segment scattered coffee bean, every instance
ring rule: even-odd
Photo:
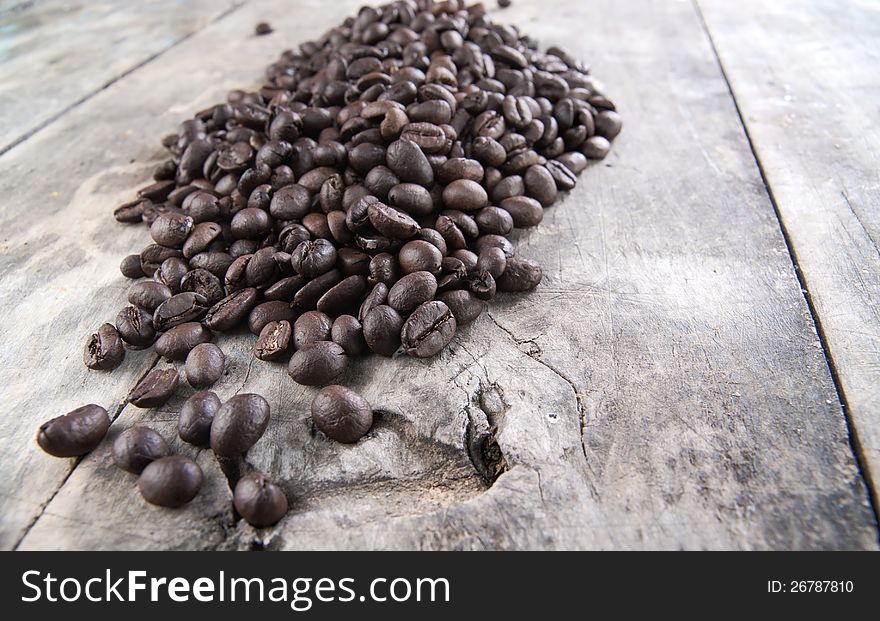
[[[303,344],[292,356],[288,367],[288,372],[292,379],[300,384],[313,386],[326,384],[338,377],[346,368],[348,359],[343,348],[334,342],[328,341],[317,341]]]
[[[330,438],[339,442],[348,443],[355,443],[370,430],[373,422],[373,413],[370,405],[363,397],[348,388],[338,385],[333,385],[323,388],[314,398],[311,405],[312,418],[316,427]]]
[[[184,505],[191,501],[199,492],[205,478],[200,467],[189,458],[178,455],[171,455],[154,460],[145,467],[138,480],[138,487],[144,499],[150,503],[161,507],[176,508]]]
[[[283,490],[265,475],[258,472],[252,472],[240,478],[236,485],[233,496],[233,502],[236,510],[251,526],[262,527],[270,526],[278,522],[288,512],[288,502]]]
[[[129,396],[129,401],[137,407],[146,408],[153,408],[162,406],[168,401],[177,389],[179,382],[179,375],[175,369],[155,369],[142,379],[132,391]]]
[[[332,341],[340,346],[348,356],[358,356],[366,352],[367,348],[366,342],[364,338],[362,325],[354,316],[348,315],[340,315],[334,321],[331,330],[331,337]]]
[[[221,402],[215,393],[208,391],[201,391],[193,394],[182,405],[178,420],[178,433],[181,439],[197,446],[207,446],[210,441],[210,431],[215,416],[221,407]]]
[[[284,319],[280,321],[273,321],[265,325],[260,333],[255,346],[255,357],[262,360],[269,361],[276,360],[282,357],[288,349],[290,345],[293,331],[290,323]]]
[[[225,365],[225,357],[221,349],[215,344],[206,342],[197,345],[187,354],[185,365],[186,377],[187,381],[193,388],[200,389],[210,387],[222,377]]]
[[[108,413],[104,408],[94,404],[90,404],[78,408],[64,415],[52,419],[40,426],[36,439],[38,444],[45,452],[57,457],[73,457],[83,455],[94,449],[103,439],[106,435],[111,423]]]
[[[132,473],[140,474],[148,464],[157,459],[169,455],[169,448],[164,438],[157,431],[145,426],[134,426],[121,433],[113,442],[111,450],[114,463],[120,468]]]
[[[169,360],[182,361],[186,359],[191,350],[200,344],[211,342],[213,335],[202,323],[190,322],[173,327],[158,337],[154,345],[155,352]]]
[[[262,436],[267,428],[270,416],[269,405],[263,397],[256,394],[246,393],[235,395],[223,404],[215,415],[211,426],[210,439],[210,446],[217,455],[228,457],[236,457],[244,453],[256,443]]]
[[[96,332],[89,336],[84,349],[83,358],[84,363],[88,368],[96,370],[111,370],[121,363],[125,355],[125,351],[118,331],[112,324],[104,323]]]
[[[273,32],[273,28],[271,26],[268,22],[259,22],[255,27],[255,34],[259,36],[261,35],[265,35],[269,34]]]
[[[421,304],[402,325],[401,339],[404,352],[411,356],[422,358],[432,357],[444,349],[452,339],[456,330],[456,320],[449,308],[442,301],[432,301]]]
[[[116,324],[116,328],[120,336],[126,343],[136,346],[146,346],[152,344],[156,337],[156,332],[153,326],[151,315],[138,307],[132,306],[127,306],[117,315]]]

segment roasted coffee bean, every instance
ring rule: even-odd
[[[288,502],[283,490],[265,475],[258,472],[251,472],[240,478],[235,487],[233,495],[233,503],[236,510],[250,525],[257,527],[271,526],[281,520],[286,514],[288,510]]]
[[[481,234],[487,234],[506,235],[510,233],[514,226],[512,217],[508,211],[494,206],[490,206],[482,209],[475,213],[474,217]]]
[[[305,344],[296,351],[291,358],[288,368],[288,372],[292,379],[301,385],[322,385],[328,383],[340,375],[346,368],[348,359],[342,347],[332,341],[318,341]]]
[[[185,368],[187,381],[193,388],[200,389],[210,387],[222,377],[225,365],[225,356],[220,348],[212,343],[202,343],[195,346],[186,357]]]
[[[264,326],[256,342],[254,352],[255,357],[261,360],[270,361],[279,359],[284,355],[290,346],[292,335],[292,328],[290,322],[284,320],[270,322]]]
[[[157,244],[169,248],[180,248],[183,244],[192,230],[194,223],[191,217],[177,213],[170,212],[161,214],[155,219],[150,228],[150,235]]]
[[[141,266],[140,255],[127,255],[120,264],[120,272],[127,278],[135,279],[143,277],[145,275]]]
[[[317,310],[332,316],[336,316],[346,311],[357,307],[367,290],[367,279],[361,275],[355,275],[344,279],[325,293],[317,302]]]
[[[138,307],[132,306],[128,306],[121,310],[116,319],[116,328],[120,336],[125,342],[135,346],[146,346],[151,344],[156,338],[156,332],[153,327],[151,315]]]
[[[507,198],[500,202],[500,207],[510,215],[513,225],[518,228],[524,228],[536,226],[543,220],[544,210],[540,202],[532,198],[524,196],[515,196]]]
[[[404,352],[413,357],[425,358],[434,356],[449,344],[456,331],[456,321],[451,311],[443,302],[435,300],[423,303],[414,311],[402,326],[401,339]]]
[[[604,137],[609,140],[613,140],[620,132],[622,127],[622,120],[620,116],[617,112],[610,110],[603,110],[596,115],[595,120],[596,131],[599,135]]]
[[[221,406],[221,402],[215,393],[208,391],[201,391],[195,393],[187,399],[181,407],[178,422],[178,434],[183,441],[199,446],[207,446],[210,441],[210,432],[214,417]]]
[[[518,175],[510,175],[500,180],[492,190],[491,197],[493,203],[498,204],[506,198],[523,195],[525,192],[525,186],[522,177]]]
[[[320,311],[315,310],[303,313],[296,321],[293,325],[293,338],[294,346],[298,349],[309,343],[329,340],[333,321],[331,317]]]
[[[387,301],[388,287],[383,283],[380,282],[375,284],[373,288],[361,304],[358,314],[359,321],[363,321],[363,319],[371,309],[379,305],[383,304]]]
[[[157,244],[151,244],[143,249],[140,254],[142,270],[146,276],[152,276],[163,262],[167,259],[174,257],[182,257],[182,253],[179,249],[165,247]]]
[[[291,265],[295,272],[306,278],[314,278],[331,270],[336,263],[337,253],[333,244],[325,239],[317,239],[313,241],[305,241],[299,244],[291,256]]]
[[[603,159],[610,150],[611,144],[607,139],[601,136],[594,136],[587,140],[582,147],[582,152],[588,159]]]
[[[117,221],[124,223],[136,223],[142,221],[143,214],[145,205],[151,202],[147,199],[139,199],[126,203],[120,206],[114,210],[114,216]]]
[[[477,268],[468,278],[468,288],[479,298],[483,300],[490,300],[495,296],[497,289],[496,281],[488,271]],[[483,251],[484,253],[489,250],[501,250],[496,248],[490,248]]]
[[[212,332],[202,324],[195,322],[187,322],[174,327],[159,336],[154,345],[155,352],[168,359],[181,361],[186,359],[191,350],[200,344],[210,342],[212,338]]]
[[[475,211],[485,207],[488,203],[488,197],[485,189],[476,182],[468,179],[460,179],[452,182],[444,188],[442,195],[444,205],[449,209],[453,209],[463,211]]]
[[[311,207],[311,197],[309,191],[301,185],[293,184],[281,188],[275,192],[270,203],[269,211],[274,218],[284,221],[295,220],[299,220],[309,212]]]
[[[404,321],[399,312],[390,306],[381,304],[372,308],[362,316],[363,328],[365,341],[372,351],[378,354],[389,357],[393,355],[401,345],[400,332]]]
[[[393,285],[399,277],[399,268],[397,260],[394,256],[388,253],[380,253],[373,257],[370,263],[369,270],[370,274],[369,279],[371,283],[376,283],[380,282],[389,286]]]
[[[267,288],[263,293],[263,297],[268,301],[279,300],[287,302],[291,302],[299,289],[305,284],[306,280],[302,276],[296,275],[280,279],[274,284]]]
[[[212,422],[210,436],[210,445],[213,451],[218,455],[226,457],[237,457],[252,447],[262,436],[267,428],[270,416],[269,404],[262,396],[250,393],[234,395],[217,411]]]
[[[83,455],[97,447],[106,435],[111,423],[108,413],[104,408],[94,404],[90,404],[78,408],[64,415],[52,419],[41,425],[36,438],[38,445],[48,454],[58,457],[73,457]]]
[[[393,308],[401,312],[410,312],[421,304],[432,299],[437,290],[437,281],[433,274],[427,271],[417,271],[402,277],[390,288],[388,296],[388,304]]]
[[[214,305],[225,296],[225,294],[222,283],[217,276],[205,269],[198,268],[186,273],[180,280],[180,290],[183,292],[190,292],[195,293],[204,297],[208,304]]]
[[[365,253],[351,248],[341,248],[337,250],[337,266],[345,276],[360,275],[369,276],[369,265],[371,257]]]
[[[247,207],[236,213],[233,217],[230,224],[232,235],[237,239],[249,239],[258,240],[263,238],[271,230],[272,224],[268,214],[261,209],[251,207]]]
[[[544,164],[556,184],[557,189],[564,191],[568,191],[574,188],[576,184],[576,175],[563,164],[556,160],[551,160]]]
[[[434,181],[434,173],[422,149],[415,143],[406,139],[401,139],[390,144],[387,150],[387,165],[402,182],[414,183],[423,186],[430,186]]]
[[[449,149],[448,139],[442,128],[431,123],[423,122],[410,123],[405,126],[400,135],[400,140],[408,140],[414,142],[424,153],[429,154],[443,153]]]
[[[157,431],[145,426],[134,426],[121,433],[113,442],[111,450],[113,461],[120,469],[139,475],[152,461],[169,455],[169,448],[167,442]]]
[[[223,279],[228,269],[234,260],[232,256],[226,252],[216,252],[208,251],[196,255],[190,259],[190,266],[194,269],[204,269],[212,273],[219,279]]]
[[[189,259],[199,253],[207,250],[213,242],[220,238],[222,231],[221,226],[215,222],[201,222],[194,226],[192,231],[183,243],[182,252],[184,257]]]
[[[191,501],[199,492],[204,480],[203,472],[197,463],[186,457],[178,455],[173,455],[159,458],[153,461],[145,467],[138,480],[138,487],[141,494],[147,502],[161,507],[176,508],[184,505]]]
[[[542,206],[546,207],[555,202],[558,193],[556,183],[553,177],[545,167],[540,165],[534,165],[527,169],[523,178],[527,194],[540,202]]]
[[[484,249],[479,255],[476,267],[478,271],[487,271],[493,278],[498,278],[504,271],[506,267],[506,257],[500,248],[492,247]]]
[[[514,292],[531,290],[535,288],[540,282],[542,278],[542,271],[539,265],[533,261],[520,257],[512,256],[507,258],[506,266],[505,270],[497,280],[497,287],[499,291]]]
[[[363,397],[348,388],[338,385],[330,385],[319,391],[313,400],[311,406],[312,419],[316,427],[328,437],[336,441],[346,443],[355,443],[369,431],[373,423],[373,415],[371,406]]]
[[[204,324],[212,330],[222,332],[231,330],[238,326],[248,315],[257,302],[258,292],[253,287],[238,290],[222,299],[209,309],[204,318]]]
[[[484,169],[480,162],[474,159],[458,158],[451,158],[439,166],[437,178],[440,183],[444,184],[448,184],[460,179],[470,180],[479,183],[483,180],[484,174]]]
[[[557,157],[556,161],[561,163],[569,169],[573,173],[577,175],[585,169],[587,165],[587,159],[583,153],[575,151],[571,152],[567,152]],[[586,142],[589,143],[590,139]]]
[[[111,370],[121,363],[125,355],[124,347],[117,328],[106,322],[94,333],[88,337],[84,350],[83,359],[85,366],[94,370]]]
[[[175,257],[164,260],[154,275],[155,279],[168,287],[174,295],[180,292],[180,282],[184,275],[189,272],[189,267],[183,259]]]
[[[206,298],[199,294],[191,292],[184,292],[173,296],[158,306],[153,315],[153,325],[156,330],[162,332],[180,324],[201,319],[210,307]]]
[[[368,216],[371,223],[376,229],[380,233],[388,238],[402,240],[410,239],[418,233],[420,228],[417,222],[405,213],[378,201],[369,206],[368,211]]]
[[[388,193],[388,200],[391,205],[415,217],[430,215],[434,208],[434,203],[430,193],[425,188],[420,185],[412,183],[401,183],[391,188]]]
[[[443,257],[441,253],[434,245],[422,240],[413,240],[404,245],[399,251],[398,260],[400,267],[404,274],[408,274],[419,271],[426,271],[435,274],[439,273]]]
[[[446,304],[456,319],[457,326],[462,326],[470,323],[477,319],[486,307],[486,303],[473,294],[470,290],[458,289],[440,293],[438,299]]]
[[[153,408],[162,406],[168,401],[177,389],[179,382],[179,375],[175,369],[156,369],[151,372],[138,383],[129,395],[129,401],[137,407],[146,408]]]
[[[253,308],[248,317],[248,327],[251,333],[258,336],[267,324],[274,321],[284,321],[293,322],[296,316],[295,312],[288,303],[280,301],[269,301],[258,305]]]
[[[342,348],[348,356],[357,356],[363,354],[368,349],[363,334],[363,329],[361,324],[354,316],[348,315],[340,315],[333,323],[331,330],[331,340]]]
[[[291,307],[299,311],[313,310],[316,306],[318,300],[330,289],[341,281],[343,276],[340,270],[333,269],[313,279],[303,286],[295,295]]]

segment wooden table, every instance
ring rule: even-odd
[[[273,415],[267,435],[246,455],[247,464],[276,476],[292,500],[292,512],[275,528],[255,530],[233,516],[227,480],[211,454],[176,441],[176,415],[189,387],[160,410],[143,410],[125,404],[128,391],[149,369],[167,364],[150,351],[132,352],[112,375],[85,371],[80,358],[85,335],[123,306],[128,283],[116,270],[120,258],[148,243],[146,228],[117,225],[109,214],[143,184],[162,155],[158,139],[195,111],[222,99],[229,88],[257,86],[263,69],[285,48],[315,37],[357,10],[358,2],[251,0],[126,3],[98,0],[77,5],[51,1],[4,4],[0,14],[0,377],[0,547],[24,549],[382,548],[387,549],[878,548],[877,485],[880,478],[880,123],[880,9],[875,2],[719,0],[520,0],[492,17],[517,24],[545,45],[558,44],[589,61],[624,115],[625,128],[608,159],[585,170],[575,190],[550,210],[541,226],[517,236],[519,253],[543,262],[546,278],[534,294],[500,296],[474,325],[460,331],[447,351],[432,361],[368,357],[343,378],[381,412],[373,432],[356,446],[339,446],[314,433],[307,410],[314,389],[294,385],[281,366],[253,360],[247,334],[220,340],[232,364],[216,389],[222,399],[240,391],[265,394]],[[204,467],[207,482],[196,502],[176,511],[150,507],[138,496],[134,477],[112,466],[109,440],[134,423],[151,424]],[[105,405],[115,419],[108,440],[83,460],[50,459],[32,441],[39,422],[90,401]],[[495,439],[504,459],[486,459],[479,446]],[[254,37],[254,25],[265,18],[276,28],[270,36]],[[504,472],[490,485],[485,474],[496,466]]]

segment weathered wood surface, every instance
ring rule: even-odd
[[[808,3],[792,1],[764,3],[750,0],[733,4],[722,0],[699,0],[774,199],[820,322],[854,430],[854,436],[876,497],[880,496],[880,171],[880,124],[876,123],[880,98],[880,3],[866,1],[842,2],[824,0]]]
[[[261,468],[281,480],[294,510],[275,528],[256,531],[232,517],[225,480],[208,451],[195,452],[209,480],[198,501],[176,512],[149,507],[139,498],[132,477],[111,466],[108,446],[117,432],[141,420],[155,425],[172,440],[176,413],[189,388],[158,412],[123,406],[126,391],[157,359],[137,351],[112,376],[83,370],[79,359],[83,335],[122,305],[126,283],[115,273],[118,259],[147,242],[146,229],[115,226],[108,211],[146,179],[158,136],[232,87],[254,85],[263,67],[284,47],[317,35],[357,8],[357,2],[300,2],[295,10],[272,12],[278,0],[248,4],[122,79],[0,159],[0,226],[23,233],[3,236],[0,331],[0,380],[7,412],[0,441],[3,546],[24,548],[386,548],[395,549],[602,548],[875,548],[877,531],[830,374],[770,203],[697,12],[690,3],[598,1],[587,7],[560,1],[520,2],[497,17],[519,24],[546,45],[556,43],[591,61],[625,116],[627,126],[608,160],[585,171],[575,191],[549,211],[542,226],[519,236],[519,252],[545,263],[545,280],[534,294],[501,297],[436,360],[364,358],[342,378],[382,412],[373,432],[355,446],[337,446],[313,431],[307,415],[313,389],[296,386],[280,366],[253,360],[249,335],[220,340],[232,364],[216,388],[221,397],[251,390],[267,396],[274,412],[268,433],[236,468]],[[91,400],[119,411],[109,439],[78,464],[46,457],[31,442],[37,424],[46,418]],[[507,469],[490,488],[482,481],[480,451],[467,450],[493,426]],[[270,13],[277,33],[265,38],[248,37],[254,21]]]
[[[118,78],[173,46],[181,40],[241,4],[241,0],[165,0],[131,3],[106,0],[72,3],[62,0],[48,0],[0,7],[0,153]]]

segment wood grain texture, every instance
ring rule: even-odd
[[[282,367],[252,359],[253,336],[218,338],[231,363],[217,393],[261,392],[273,408],[269,431],[242,461],[223,465],[229,479],[249,468],[263,469],[279,480],[292,500],[292,512],[275,528],[254,530],[230,514],[228,488],[209,451],[194,452],[206,471],[208,486],[196,502],[176,512],[148,507],[136,493],[131,476],[113,469],[108,448],[114,434],[136,422],[152,422],[172,440],[175,411],[190,391],[186,386],[161,412],[123,406],[107,441],[75,467],[39,454],[31,439],[39,421],[87,400],[121,404],[134,379],[156,363],[146,352],[133,356],[112,376],[84,372],[78,360],[82,333],[116,312],[126,285],[115,272],[119,257],[147,242],[147,231],[114,225],[108,210],[146,178],[158,135],[234,86],[248,86],[280,49],[315,36],[357,9],[358,2],[303,2],[296,10],[273,12],[279,0],[246,5],[233,19],[223,19],[110,87],[0,160],[0,227],[19,222],[24,239],[5,235],[0,267],[3,271],[0,331],[22,335],[0,345],[0,385],[14,390],[2,400],[19,414],[2,436],[0,495],[18,509],[0,523],[5,547],[22,537],[21,549],[142,548],[400,549],[875,548],[877,531],[847,440],[845,422],[815,330],[727,89],[693,6],[687,3],[602,1],[583,6],[561,1],[524,2],[497,14],[547,44],[561,44],[592,63],[625,116],[626,126],[610,157],[583,173],[576,189],[547,212],[541,227],[518,235],[519,253],[544,263],[545,280],[534,294],[501,296],[475,324],[459,332],[448,350],[434,360],[366,358],[354,362],[342,381],[365,395],[380,414],[371,433],[353,447],[328,442],[309,422],[308,407],[315,390],[293,384]],[[479,443],[495,436],[507,469],[489,486]],[[60,167],[71,155],[52,149],[58,142],[73,144],[79,166],[49,181],[43,171]],[[276,34],[259,40],[246,36],[254,19],[271,13]],[[24,212],[17,209],[29,196],[59,193]],[[31,285],[37,289],[22,303],[16,298]]]
[[[50,0],[0,8],[0,149],[0,153],[122,75],[166,50],[239,4],[242,0],[165,0],[131,3],[102,0],[74,3],[61,0]]]
[[[713,0],[699,0],[765,175],[827,341],[875,496],[880,495],[880,171],[880,126],[875,122],[880,107],[880,6],[876,2],[860,1],[842,3],[825,0],[807,3],[790,1],[767,3],[749,1],[735,4]]]

